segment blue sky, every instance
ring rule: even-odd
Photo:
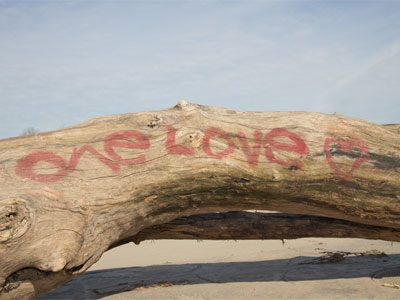
[[[93,117],[121,113],[150,110],[159,110],[173,106],[182,98],[192,102],[241,110],[298,110],[331,113],[335,112],[379,123],[400,123],[400,1],[184,1],[66,1],[61,0],[45,1],[0,0],[0,138],[19,135],[26,127],[34,127],[45,131],[75,124]]]

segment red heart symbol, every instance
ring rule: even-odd
[[[368,161],[368,148],[363,142],[358,139],[352,139],[345,141],[334,138],[327,137],[325,141],[325,145],[324,147],[326,158],[330,166],[340,178],[347,180],[351,179],[353,172],[359,168],[361,164]],[[357,147],[361,149],[361,153],[359,157],[354,161],[350,169],[347,173],[343,172],[336,164],[333,160],[332,155],[330,149],[330,145],[335,144],[339,145],[339,150],[348,154],[353,148]]]

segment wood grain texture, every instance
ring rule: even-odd
[[[397,241],[400,227],[400,136],[398,125],[380,125],[345,116],[306,112],[245,112],[199,105],[181,101],[175,107],[161,111],[135,113],[97,118],[69,128],[30,136],[0,140],[0,294],[0,298],[35,297],[80,274],[96,262],[107,249],[137,236],[147,228],[169,223],[175,219],[201,214],[254,209],[332,218],[357,224],[359,238],[380,238]],[[340,223],[326,222],[326,236],[338,234],[327,226]],[[223,238],[223,223],[214,223],[221,235],[217,238]],[[291,219],[286,226],[294,228],[300,219]],[[214,232],[206,231],[203,238],[211,237]]]

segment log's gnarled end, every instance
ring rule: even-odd
[[[77,271],[82,266],[74,267],[68,267],[72,264],[79,264],[79,250],[83,249],[83,221],[86,217],[85,213],[70,203],[62,201],[59,194],[45,186],[42,190],[28,190],[19,196],[8,199],[0,200],[0,257],[0,299],[32,299],[53,289],[65,282],[75,277],[72,273]]]

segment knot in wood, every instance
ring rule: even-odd
[[[204,134],[201,132],[193,132],[189,134],[189,141],[192,147],[197,148],[201,147],[203,138],[204,138]]]
[[[27,206],[25,201],[18,199],[9,199],[11,200],[0,201],[1,205],[0,210],[0,243],[9,242],[22,236],[29,228],[32,222],[32,218],[31,213]]]
[[[147,123],[147,127],[152,128],[156,127],[160,127],[160,126],[163,122],[162,118],[161,118],[157,115],[156,115]]]

